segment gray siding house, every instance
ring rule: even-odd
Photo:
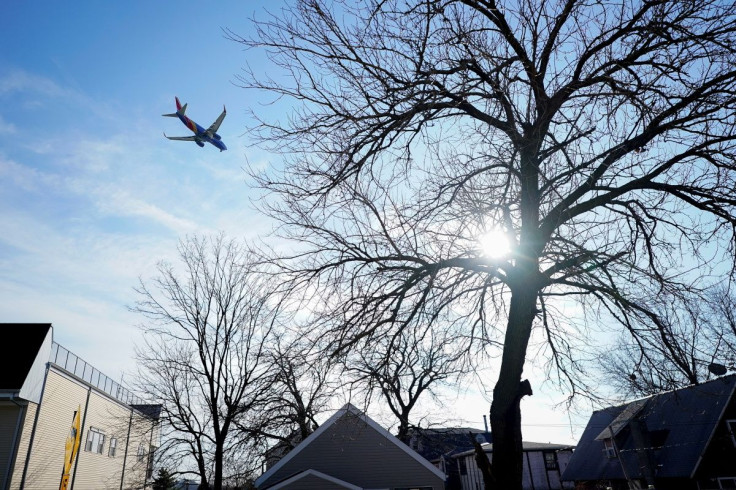
[[[291,451],[256,480],[256,486],[259,490],[296,489],[304,490],[315,489],[327,490],[338,489],[444,490],[444,474],[425,459],[355,407],[348,403],[334,414],[312,434]]]

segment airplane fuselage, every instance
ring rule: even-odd
[[[213,133],[211,137],[207,132],[206,129],[202,127],[187,116],[183,114],[177,113],[178,117],[184,125],[194,133],[195,137],[195,141],[200,147],[204,146],[204,142],[210,143],[222,151],[227,150],[226,145],[222,142],[221,138],[217,133]]]

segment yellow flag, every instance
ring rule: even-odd
[[[69,484],[70,472],[80,444],[81,431],[80,430],[80,422],[81,404],[76,412],[75,411],[71,428],[70,433],[66,440],[65,451],[64,469],[60,486],[60,490],[66,490]]]

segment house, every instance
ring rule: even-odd
[[[575,449],[571,445],[522,441],[523,459],[522,488],[526,490],[552,490],[573,489],[573,484],[562,481],[562,475],[566,468]],[[474,448],[453,455],[452,458],[456,464],[459,477],[459,486],[450,487],[450,490],[472,490],[484,488],[482,474],[476,460]],[[493,443],[485,443],[480,445],[490,462],[492,457]]]
[[[736,402],[734,398],[736,375],[729,375],[703,383],[633,401],[629,403],[593,412],[572,458],[563,475],[563,479],[575,482],[578,489],[590,489],[605,486],[616,489],[652,486],[657,489],[695,490],[736,488]]]
[[[413,450],[354,406],[348,403],[335,413],[313,433],[300,443],[256,480],[256,486],[259,490],[296,489],[388,489],[439,490],[444,489],[444,474]]]
[[[53,341],[52,324],[0,324],[5,354],[0,361],[0,490],[28,489],[32,490],[59,489],[65,468],[67,438],[73,430],[73,421],[78,420],[79,447],[76,457],[69,468],[67,489],[90,490],[145,488],[150,477],[152,454],[159,441],[158,420],[162,406],[141,403],[127,390],[74,354]]]
[[[444,473],[446,478],[446,488],[451,489],[460,489],[460,478],[457,461],[452,456],[473,449],[475,441],[481,444],[492,442],[491,433],[487,430],[465,427],[451,427],[447,428],[413,428],[409,430],[408,445]]]

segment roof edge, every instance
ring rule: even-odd
[[[364,420],[366,424],[375,430],[410,456],[432,472],[444,481],[446,475],[415,451],[401,441],[372,419],[366,414],[348,402],[343,407],[338,410],[323,424],[256,480],[254,484],[258,487],[311,443],[323,433],[346,413],[350,412]]]

